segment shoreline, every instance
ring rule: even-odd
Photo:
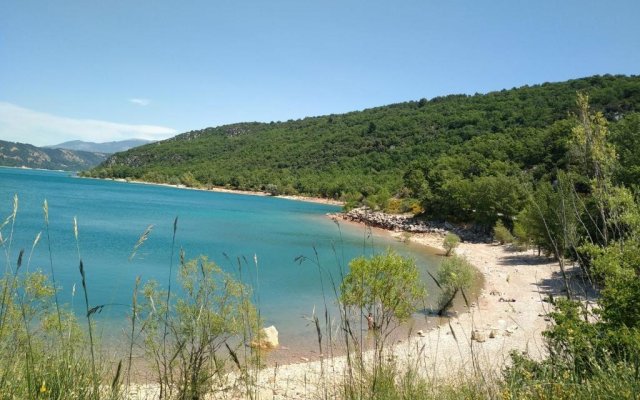
[[[482,375],[487,380],[499,377],[502,369],[509,364],[511,351],[527,352],[533,358],[539,359],[547,355],[542,334],[550,323],[548,315],[552,306],[545,301],[548,294],[561,292],[561,283],[556,276],[558,270],[557,263],[547,258],[538,256],[532,251],[514,251],[507,246],[484,243],[462,242],[456,251],[458,255],[466,257],[482,275],[485,283],[469,308],[453,317],[443,317],[436,325],[431,327],[414,324],[412,335],[389,345],[391,357],[401,364],[418,366],[420,373],[433,381],[446,382],[452,379]],[[266,368],[257,372],[257,384],[262,395],[277,399],[304,399],[324,387],[337,388],[345,377],[347,366],[346,356],[340,355],[325,359],[321,357],[313,361],[300,362]],[[442,245],[443,232],[410,233],[385,230],[391,236],[444,252]],[[424,330],[424,335],[417,335],[417,330]],[[363,224],[353,221],[347,221],[354,224]],[[365,358],[371,353],[366,350]]]
[[[426,318],[415,321],[405,335],[387,343],[385,358],[396,363],[401,370],[410,366],[422,377],[438,385],[462,379],[482,379],[490,383],[500,378],[503,368],[509,364],[511,351],[524,352],[536,360],[547,355],[542,333],[551,323],[548,314],[553,308],[546,300],[549,295],[560,296],[563,288],[557,263],[548,258],[537,256],[533,250],[515,251],[507,246],[488,243],[463,241],[456,250],[456,254],[466,257],[481,274],[484,283],[470,306],[453,317],[443,317],[430,323]],[[350,362],[346,355],[333,355],[330,351],[327,356],[317,353],[312,358],[291,358],[279,364],[249,371],[252,386],[250,390],[260,398],[281,399],[336,398],[349,373]],[[442,240],[445,233],[438,231],[411,233],[373,228],[378,232],[425,247],[427,251],[436,250],[443,253]],[[149,399],[157,397],[157,386],[153,383],[139,383],[134,385],[129,395],[130,399]],[[242,377],[236,372],[229,372],[225,379],[228,390],[239,390],[237,397],[241,398],[246,387]],[[371,360],[373,350],[364,350],[362,354],[364,361]],[[340,221],[361,226],[365,224],[352,221]]]
[[[84,179],[90,179],[111,181],[123,183],[157,186],[179,189],[232,194],[243,195],[278,198],[282,199],[328,205],[343,206],[344,202],[337,200],[316,197],[297,195],[272,195],[266,192],[235,189],[231,189],[224,187],[213,186],[209,188],[202,188],[192,187],[180,184],[176,184],[160,183],[129,179],[113,178],[105,178],[85,177],[76,175],[77,178]]]
[[[547,355],[542,334],[550,324],[548,314],[552,307],[545,299],[550,294],[559,295],[562,290],[557,264],[549,259],[535,255],[533,251],[516,252],[505,246],[483,243],[462,242],[456,251],[458,255],[467,257],[484,278],[484,286],[470,308],[452,318],[444,317],[435,326],[429,327],[426,320],[414,324],[409,336],[395,342],[388,343],[385,358],[395,361],[401,369],[411,366],[423,377],[437,385],[461,379],[481,379],[491,382],[500,378],[502,369],[509,364],[511,351],[525,352],[537,360]],[[295,361],[250,372],[255,392],[260,398],[301,400],[321,396],[334,398],[348,375],[349,362],[346,355],[327,357],[318,354],[316,359]],[[442,250],[442,237],[441,233],[413,233],[408,240],[419,245]],[[148,399],[156,397],[157,389],[153,383],[135,385],[131,399]],[[230,387],[243,388],[242,378],[232,371],[228,376]],[[371,360],[371,350],[365,350],[362,355],[365,360]],[[406,238],[403,232],[387,232],[392,236]],[[423,330],[425,334],[419,335],[418,330]]]
[[[558,268],[555,262],[535,255],[532,251],[518,252],[503,246],[487,243],[463,241],[456,250],[457,254],[466,257],[482,276],[484,282],[468,308],[453,317],[443,317],[428,323],[427,318],[416,320],[401,339],[388,343],[389,355],[402,365],[419,365],[420,373],[435,381],[445,382],[450,378],[477,375],[479,370],[487,380],[499,376],[501,370],[509,361],[509,354],[512,350],[527,352],[534,358],[542,358],[545,354],[542,332],[548,327],[551,305],[544,301],[548,293],[558,294],[562,288],[556,276]],[[323,388],[337,389],[345,377],[348,356],[339,354],[329,357],[318,353],[311,359],[292,357],[258,371],[254,371],[257,388],[263,397],[278,399],[305,399]],[[443,253],[442,240],[447,231],[440,226],[433,226],[424,231],[414,231],[368,226],[377,233],[425,247],[425,251]],[[170,187],[175,188],[267,197],[269,193],[234,190],[223,188],[190,188],[185,186],[136,181],[116,180],[121,182]],[[132,398],[154,398],[155,385],[151,383],[137,383]],[[337,205],[336,201],[298,196],[273,196],[292,200]],[[361,221],[348,220],[345,213],[327,215],[351,226],[367,226]],[[369,349],[363,353],[366,359],[370,353]]]

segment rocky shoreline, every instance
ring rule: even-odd
[[[490,243],[491,239],[489,235],[471,227],[455,225],[448,222],[444,222],[428,221],[415,217],[411,214],[390,214],[379,211],[374,211],[367,207],[358,207],[347,212],[330,214],[330,217],[336,220],[343,220],[362,224],[395,232],[424,233],[438,234],[443,236],[447,233],[451,232],[456,234],[464,241],[478,243]]]

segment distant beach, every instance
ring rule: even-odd
[[[79,177],[85,179],[111,180],[124,183],[130,183],[168,187],[180,189],[204,191],[258,196],[271,197],[322,204],[326,204],[330,205],[343,206],[344,202],[337,200],[315,197],[296,195],[278,195],[274,196],[269,193],[261,191],[253,191],[227,188],[223,187],[197,188],[179,184],[158,183],[138,180],[134,180],[118,178],[101,178]]]

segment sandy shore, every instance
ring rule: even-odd
[[[515,252],[504,246],[479,243],[462,243],[456,251],[460,255],[467,257],[484,276],[485,286],[468,311],[435,328],[418,324],[414,328],[425,331],[424,336],[415,335],[394,345],[390,356],[396,358],[400,365],[415,365],[426,377],[440,382],[480,373],[486,378],[497,377],[509,359],[509,352],[513,350],[526,351],[533,357],[542,357],[545,353],[542,335],[548,323],[549,304],[543,300],[549,292],[558,293],[560,284],[556,276],[557,264],[545,258],[538,257],[532,252]],[[316,396],[318,390],[335,389],[344,377],[346,364],[346,356],[330,359],[270,368],[260,371],[257,377],[263,398],[284,399],[303,399]],[[442,236],[435,234],[414,234],[409,240],[431,247],[441,248]]]
[[[183,185],[178,185],[163,183],[158,183],[135,180],[117,179],[105,179],[108,180],[112,180],[118,182],[167,187],[189,190],[205,191],[223,193],[257,196],[264,196],[262,197],[273,196],[269,193],[260,191],[251,191],[235,189],[231,189],[222,187],[198,188],[190,187]],[[340,206],[344,205],[343,202],[336,200],[317,197],[313,197],[296,195],[279,195],[273,197],[291,200],[333,205]],[[83,179],[99,179],[101,178],[96,178],[80,177]]]
[[[467,377],[480,374],[484,379],[496,378],[509,360],[509,354],[511,350],[526,351],[535,359],[545,355],[542,333],[549,323],[546,315],[550,310],[550,305],[543,300],[550,293],[559,294],[561,285],[556,273],[558,269],[557,264],[546,258],[537,257],[532,251],[524,252],[511,251],[508,247],[481,243],[461,243],[455,253],[468,258],[484,276],[485,286],[467,311],[435,327],[418,321],[413,331],[424,330],[424,336],[413,335],[391,346],[389,357],[395,358],[399,365],[413,365],[427,378],[439,382]],[[254,376],[260,398],[279,399],[302,399],[331,396],[330,392],[336,390],[345,377],[347,361],[345,356],[330,358],[266,368],[256,372]],[[441,248],[442,236],[438,234],[411,234],[410,241],[434,248]],[[140,396],[132,398],[152,398],[153,385],[143,385],[138,388]],[[406,239],[406,233],[393,233]]]

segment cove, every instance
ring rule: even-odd
[[[18,196],[19,206],[9,257],[13,265],[21,248],[28,254],[38,233],[42,231],[42,238],[35,248],[28,269],[49,272],[49,256],[42,205],[45,199],[48,203],[52,259],[61,303],[68,304],[81,316],[84,308],[79,270],[79,259],[83,259],[91,306],[106,305],[96,317],[103,335],[117,337],[126,327],[136,276],[144,282],[153,279],[165,286],[169,278],[174,220],[178,218],[173,261],[174,283],[180,249],[184,250],[187,259],[203,255],[252,286],[255,300],[266,325],[275,325],[280,332],[280,343],[292,348],[302,343],[313,343],[314,329],[305,317],[324,309],[323,293],[319,278],[319,268],[325,276],[325,294],[330,309],[336,302],[328,276],[332,276],[338,284],[351,259],[384,251],[388,247],[413,258],[424,273],[437,267],[438,258],[418,247],[406,245],[384,235],[377,235],[363,228],[336,223],[325,215],[340,209],[336,206],[270,197],[180,189],[160,186],[78,178],[63,172],[0,168],[0,218],[11,214],[14,194]],[[149,225],[154,225],[148,238],[130,259],[136,242]],[[78,244],[74,238],[73,217],[78,221]],[[1,230],[5,240],[10,234],[10,225]],[[425,278],[432,299],[436,291]],[[300,255],[309,259],[300,264]]]

